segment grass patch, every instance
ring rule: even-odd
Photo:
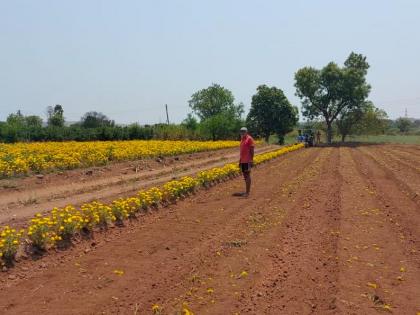
[[[357,142],[378,143],[384,143],[407,144],[419,144],[420,146],[420,135],[371,135],[369,136],[350,136],[347,138],[347,142]]]

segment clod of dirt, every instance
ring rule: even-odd
[[[385,303],[379,296],[375,294],[370,294],[368,293],[363,295],[365,296],[370,300],[376,305],[379,306],[377,305],[381,306],[386,304]]]
[[[91,176],[93,173],[93,171],[91,170],[89,170],[85,172],[85,175],[87,175]]]
[[[43,179],[44,177],[44,175],[42,174],[37,174],[36,177],[38,179]]]
[[[225,243],[227,244],[225,245],[232,248],[234,247],[239,248],[247,244],[247,241],[245,240],[234,240],[230,242]]]

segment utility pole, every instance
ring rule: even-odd
[[[167,119],[167,123],[169,126],[169,121],[168,108],[167,104],[165,104],[166,115]]]

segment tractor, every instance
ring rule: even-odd
[[[313,129],[304,129],[302,133],[303,139],[303,141],[305,145],[305,147],[312,147],[314,146],[315,138],[315,130]]]

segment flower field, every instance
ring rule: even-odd
[[[5,207],[0,227],[0,310],[5,314],[280,314],[417,314],[420,310],[420,242],[419,190],[420,186],[418,146],[385,145],[361,146],[324,146],[302,149],[297,146],[283,148],[259,147],[254,161],[257,166],[252,171],[252,189],[248,199],[238,196],[245,186],[237,164],[237,151],[224,158],[215,153],[216,163],[185,166],[174,165],[181,171],[159,176],[154,175],[142,185],[110,194],[107,186],[91,198],[83,199],[76,194],[65,200],[57,199],[17,207],[11,210]],[[5,195],[14,193],[14,189],[4,189]],[[44,181],[34,179],[38,186]]]
[[[122,161],[149,158],[159,156],[169,156],[228,148],[238,146],[238,141],[180,141],[134,140],[132,141],[88,142],[55,142],[33,143],[0,144],[0,178],[9,177],[27,174],[33,172],[46,172],[54,170],[62,170],[93,166],[104,165],[112,161]]]
[[[114,222],[121,224],[128,218],[143,210],[163,204],[171,203],[192,193],[201,187],[206,187],[213,184],[239,175],[239,168],[237,164],[230,163],[223,166],[199,172],[195,177],[184,177],[178,180],[169,181],[161,187],[155,187],[139,192],[134,196],[115,200],[108,205],[97,201],[85,204],[78,208],[69,205],[63,208],[55,208],[45,215],[37,214],[29,223],[26,231],[22,230],[18,232],[9,226],[4,226],[0,233],[0,256],[5,262],[12,261],[18,250],[20,244],[24,239],[38,250],[45,250],[55,246],[61,241],[70,240],[73,236],[82,232],[90,233],[94,230],[103,228]],[[302,148],[303,144],[296,144],[270,152],[256,155],[254,160],[255,164],[260,164],[289,152]]]

